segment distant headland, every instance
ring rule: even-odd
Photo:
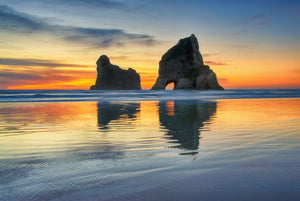
[[[159,63],[159,75],[154,85],[153,84],[152,90],[164,90],[169,83],[174,83],[174,90],[183,89],[206,90],[214,89],[215,90],[224,90],[224,88],[218,83],[216,74],[211,70],[209,66],[204,65],[203,59],[199,49],[198,41],[194,34],[189,37],[180,39],[178,43],[167,51],[162,57]],[[137,90],[141,89],[139,74],[131,68],[124,70],[117,66],[111,64],[109,58],[105,55],[101,55],[97,62],[97,76],[96,83],[89,88],[92,90]]]

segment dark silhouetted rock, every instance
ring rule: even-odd
[[[102,55],[98,60],[96,64],[97,64],[97,79],[95,84],[90,87],[91,90],[140,90],[141,88],[140,81],[140,77],[139,75],[134,69],[130,68],[128,70],[124,70],[122,69],[118,66],[111,64],[109,59],[106,55]]]
[[[216,75],[208,66],[203,64],[203,59],[199,51],[199,47],[198,42],[196,37],[192,34],[191,36],[180,40],[175,46],[170,49],[163,55],[159,64],[159,76],[156,81],[156,82],[152,88],[152,90],[163,90],[170,83],[174,83],[174,89],[188,89],[207,90],[211,89],[220,90],[224,89],[218,83]]]

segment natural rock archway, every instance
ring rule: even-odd
[[[188,89],[207,90],[212,89],[219,90],[223,90],[223,87],[220,86],[217,80],[216,74],[211,70],[209,66],[204,65],[202,56],[199,51],[199,47],[197,39],[193,33],[191,36],[180,40],[175,46],[170,49],[163,55],[159,64],[159,76],[156,81],[156,82],[152,88],[152,90],[164,90],[169,83],[174,82],[174,89]]]

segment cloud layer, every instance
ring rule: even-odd
[[[56,67],[86,67],[82,65],[72,64],[60,63],[53,61],[48,60],[32,59],[14,59],[4,58],[0,58],[0,65],[11,66],[40,66],[53,68]]]
[[[30,85],[35,85],[39,86],[52,84],[63,83],[79,80],[84,78],[85,79],[90,79],[94,77],[94,72],[85,71],[79,70],[81,71],[75,71],[73,70],[72,72],[64,70],[48,69],[42,68],[44,69],[36,70],[37,69],[33,70],[28,69],[27,71],[19,71],[15,69],[7,70],[9,69],[4,69],[0,70],[0,85],[2,89],[14,87]]]
[[[261,26],[265,26],[269,21],[269,20],[264,13],[257,13],[246,20],[248,21],[246,22],[251,23],[255,25]]]
[[[44,85],[58,83],[62,82],[75,81],[83,78],[88,79],[93,78],[95,73],[88,70],[89,69],[83,70],[76,70],[76,68],[87,68],[88,66],[66,63],[62,63],[54,61],[49,60],[33,59],[20,59],[0,58],[0,65],[3,69],[0,69],[0,84],[1,88],[8,88],[12,86],[33,85]],[[73,69],[72,71],[68,70],[64,70],[65,67],[72,67]]]
[[[123,46],[126,44],[130,43],[146,45],[152,45],[156,43],[156,42],[152,36],[145,34],[139,34],[129,33],[121,29],[106,29],[96,28],[67,26],[55,25],[48,23],[46,19],[44,19],[19,12],[18,12],[7,6],[0,6],[0,19],[1,17],[0,26],[1,32],[24,34],[34,33],[41,34],[45,34],[57,37],[62,40],[74,43],[82,43],[94,47],[98,47],[106,48],[112,46]],[[106,1],[102,1],[108,6],[122,6],[122,4],[119,5],[118,2]],[[82,1],[77,0],[78,4]]]
[[[1,6],[0,4],[0,28],[2,32],[5,31],[10,31],[8,32],[16,31],[20,32],[25,33],[33,32],[42,29],[43,25],[43,22],[38,20],[39,19],[33,19],[31,16],[24,14],[19,13],[7,6]]]
[[[209,61],[205,61],[206,66],[207,65],[220,66],[228,65],[229,64],[221,62]]]

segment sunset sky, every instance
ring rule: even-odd
[[[100,55],[105,54],[110,58],[111,62],[125,69],[132,67],[141,75],[141,82],[143,90],[151,88],[157,77],[158,63],[162,55],[181,38],[187,37],[194,33],[198,39],[200,50],[206,63],[216,72],[220,84],[225,88],[300,88],[300,0],[246,0],[242,1],[234,0],[229,1],[219,0],[70,0],[0,0],[0,89],[89,89],[90,85],[94,84],[96,77],[96,62]]]

